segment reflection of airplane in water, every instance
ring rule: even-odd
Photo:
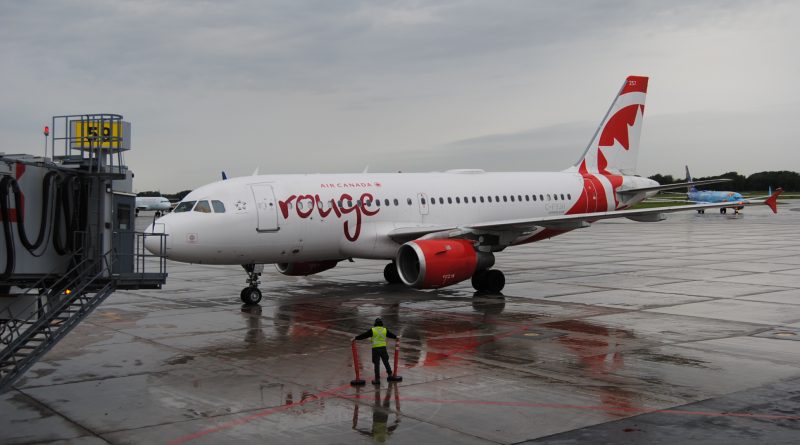
[[[345,299],[334,297],[329,304],[319,300],[304,302],[301,297],[291,296],[283,298],[268,317],[263,317],[259,306],[242,306],[242,313],[245,329],[242,339],[227,337],[230,341],[216,342],[195,353],[235,359],[260,359],[288,353],[301,353],[315,364],[314,378],[332,385],[352,372],[352,360],[349,354],[349,334],[370,326],[375,316],[381,316],[387,325],[404,338],[400,351],[400,369],[410,372],[416,369],[438,372],[448,366],[471,366],[483,362],[504,363],[513,367],[536,365],[536,369],[561,373],[566,365],[572,374],[566,376],[580,379],[596,396],[600,406],[607,407],[609,413],[627,412],[636,408],[639,395],[624,388],[633,382],[620,373],[625,367],[624,354],[635,337],[629,330],[613,328],[581,319],[547,321],[552,317],[546,313],[508,311],[506,300],[475,295],[472,299],[472,312],[414,309],[393,302],[378,302],[366,311],[362,298]],[[331,342],[321,341],[328,334],[341,332],[342,348],[333,352]],[[311,394],[287,394],[284,401],[288,404],[306,400]],[[325,367],[317,367],[320,352],[325,352],[328,361]],[[304,405],[306,410],[325,408],[321,402]],[[450,295],[442,298],[450,302],[460,297]]]
[[[469,280],[477,291],[500,292],[505,284],[504,272],[493,268],[496,254],[510,247],[540,241],[611,218],[625,218],[640,222],[655,222],[665,219],[664,213],[723,207],[715,203],[630,210],[632,206],[662,190],[682,188],[681,184],[666,185],[635,175],[648,81],[648,77],[630,76],[625,80],[579,161],[563,171],[489,173],[477,168],[425,173],[298,175],[260,175],[226,179],[195,189],[170,213],[149,226],[148,232],[168,234],[164,243],[160,237],[148,237],[145,242],[147,249],[173,260],[191,263],[242,265],[248,275],[248,286],[241,290],[240,299],[247,304],[257,304],[262,297],[259,287],[263,264],[276,264],[281,273],[291,276],[312,275],[335,267],[341,261],[355,258],[388,260],[383,277],[390,283],[401,283],[419,289],[438,289]],[[766,204],[774,208],[774,199],[747,204]]]

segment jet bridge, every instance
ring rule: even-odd
[[[121,115],[112,114],[56,115],[45,129],[45,156],[0,154],[0,221],[2,225],[0,240],[0,392],[8,389],[12,383],[117,289],[159,289],[167,278],[165,258],[148,252],[144,247],[145,240],[154,237],[164,246],[164,234],[147,234],[135,231],[135,196],[132,192],[133,175],[124,162],[124,155],[131,147],[131,126]]]

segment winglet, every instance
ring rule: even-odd
[[[783,192],[783,188],[777,188],[773,194],[763,202],[767,205],[772,209],[773,213],[777,213],[777,199],[779,195]]]

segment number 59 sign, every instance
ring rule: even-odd
[[[103,148],[121,150],[130,150],[130,141],[131,137],[130,126],[130,122],[120,121],[80,120],[74,120],[70,122],[70,148],[78,149]]]

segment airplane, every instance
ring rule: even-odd
[[[493,267],[496,254],[510,247],[548,239],[608,218],[626,218],[643,223],[665,220],[665,213],[730,206],[717,203],[630,210],[633,205],[664,190],[686,187],[687,183],[666,185],[635,175],[648,77],[628,76],[580,159],[565,171],[489,173],[479,169],[464,169],[425,173],[383,173],[264,175],[230,178],[197,188],[187,195],[172,212],[149,225],[145,233],[166,235],[146,237],[145,246],[150,251],[176,261],[201,264],[242,265],[247,273],[246,286],[239,294],[244,305],[258,304],[262,297],[259,278],[265,264],[275,264],[279,272],[291,276],[305,276],[331,269],[341,261],[355,258],[387,260],[383,275],[388,283],[401,283],[419,289],[436,289],[468,280],[478,292],[500,293],[505,284],[505,275]],[[776,199],[782,190],[762,201],[750,201],[741,205],[766,204],[776,213]]]
[[[168,198],[162,196],[154,197],[137,197],[135,199],[135,204],[136,208],[135,213],[138,216],[140,210],[156,210],[156,217],[160,216],[171,209],[171,204]]]
[[[738,192],[725,191],[697,190],[695,183],[694,185],[688,166],[685,166],[686,172],[686,181],[691,184],[687,188],[687,201],[695,203],[727,203],[737,204],[747,200]],[[736,214],[744,207],[738,205],[734,205],[729,207],[719,207],[720,214],[726,214],[728,208],[732,208]],[[697,212],[701,214],[705,213],[705,209],[698,209]]]

